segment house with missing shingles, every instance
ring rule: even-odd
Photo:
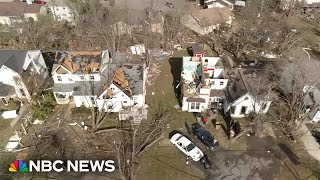
[[[141,114],[146,114],[142,112],[138,118],[132,117],[136,114],[130,114],[135,111],[140,112],[144,111],[146,90],[145,86],[146,78],[146,67],[145,63],[126,63],[126,56],[117,51],[111,59],[107,50],[101,51],[60,51],[55,53],[55,62],[52,69],[52,77],[54,80],[54,95],[58,104],[62,104],[75,103],[76,108],[83,106],[88,108],[97,107],[99,111],[110,112],[119,112],[119,119],[122,120],[131,119],[137,121],[141,118]]]
[[[273,94],[271,90],[271,84],[268,85],[266,78],[261,77],[256,70],[252,69],[238,69],[240,70],[232,71],[228,72],[229,84],[227,90],[227,102],[224,108],[225,114],[230,113],[231,117],[238,118],[244,117],[252,113],[260,113],[264,114],[268,112],[270,106],[272,101]]]
[[[100,81],[104,81],[107,83],[106,77],[102,74],[106,72],[107,65],[106,64],[110,63],[110,59],[108,51],[57,51],[55,53],[54,62],[51,73],[54,81],[54,95],[58,104],[67,104],[73,101],[78,108],[83,105],[86,107],[95,107],[96,105],[95,101],[97,97],[101,93],[103,86]]]
[[[40,50],[31,50],[27,51],[13,50],[0,50],[0,95],[1,101],[5,104],[7,104],[11,98],[14,99],[19,99],[25,101],[30,101],[32,94],[36,93],[48,74],[47,68]]]
[[[37,17],[40,12],[41,6],[38,4],[29,4],[25,2],[22,2],[18,0],[14,0],[16,1],[8,2],[0,2],[0,24],[2,24],[11,25],[11,24],[16,22],[20,22],[24,19],[31,19],[35,21],[39,18]]]
[[[184,56],[183,59],[183,65],[181,75],[181,81],[182,105],[182,111],[195,112],[203,112],[209,109],[214,108],[218,108],[222,104],[224,104],[226,99],[224,91],[226,88],[228,83],[228,79],[225,79],[224,68],[220,57],[188,57]]]
[[[209,9],[195,9],[190,11],[190,13],[183,15],[180,19],[180,23],[184,26],[188,28],[201,35],[205,35],[210,33],[214,30],[218,28],[221,24],[231,24],[233,15],[230,9],[228,8],[211,8]]]

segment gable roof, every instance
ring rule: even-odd
[[[121,65],[121,67],[113,66],[117,68],[114,74],[114,76],[112,80],[112,83],[116,86],[129,97],[133,95],[143,94],[144,80],[143,82],[144,74],[144,63],[126,63]]]
[[[231,71],[228,73],[230,81],[230,85],[228,88],[229,96],[229,100],[231,101],[235,101],[239,98],[248,93],[254,98],[256,98],[260,100],[264,100],[265,96],[269,94],[271,99],[273,97],[273,93],[269,90],[272,86],[272,84],[267,78],[262,75],[264,73],[258,72],[258,70],[253,69],[249,69],[241,70],[243,69],[239,70],[235,71],[237,72]]]
[[[24,13],[39,13],[40,11],[41,6],[38,4],[27,4],[26,2],[22,2],[18,0],[11,2],[0,2],[0,16],[23,16]]]
[[[18,51],[4,50],[0,50],[0,66],[4,65],[14,71],[18,73],[20,73],[22,72],[25,61],[26,55],[27,55],[27,51]]]
[[[143,94],[143,85],[144,67],[143,68],[144,64],[143,63],[139,63],[135,64],[131,63],[129,64],[124,64],[122,68],[123,68],[124,74],[127,79],[129,83],[129,86],[132,92],[132,96],[133,95]]]
[[[190,97],[185,101],[190,102],[192,102],[205,103],[205,99],[201,98],[194,97]]]
[[[230,86],[228,86],[228,95],[229,101],[233,102],[235,101],[247,93],[249,93],[248,92],[246,88],[242,78],[239,71],[230,71],[228,74],[228,76],[230,76],[229,80],[230,82]]]

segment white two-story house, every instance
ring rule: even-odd
[[[55,52],[54,62],[51,74],[54,81],[54,95],[58,104],[68,104],[72,99],[78,108],[82,105],[89,107],[95,106],[97,105],[93,102],[102,91],[101,78],[101,73],[107,68],[106,64],[110,63],[110,59],[109,54],[107,50],[103,51],[61,51]]]
[[[225,103],[225,96],[224,91],[228,83],[228,79],[224,79],[224,68],[220,57],[183,57],[183,67],[181,75],[181,80],[182,106],[182,111],[195,112],[202,112],[211,108],[217,108],[221,104]]]
[[[55,61],[52,71],[52,76],[55,82],[54,89],[54,95],[58,104],[66,104],[72,102],[78,107],[84,106],[89,108],[96,107],[101,111],[110,112],[118,112],[133,107],[143,107],[145,103],[145,97],[146,67],[145,63],[129,63],[117,61],[113,61],[109,56],[108,50],[102,51],[78,51],[56,52]]]
[[[40,86],[48,74],[46,65],[43,58],[41,51],[37,50],[22,51],[18,50],[0,50],[0,95],[1,101],[5,104],[7,104],[10,98],[16,98],[22,100],[30,101],[32,94],[39,90]]]

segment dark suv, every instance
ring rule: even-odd
[[[217,149],[219,146],[219,142],[209,132],[203,127],[198,123],[194,123],[191,128],[194,135],[199,139],[207,146],[213,151]]]

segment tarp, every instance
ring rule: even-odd
[[[16,115],[16,110],[13,110],[9,111],[4,111],[1,115],[2,118],[7,119],[15,118],[19,115],[17,113]]]

